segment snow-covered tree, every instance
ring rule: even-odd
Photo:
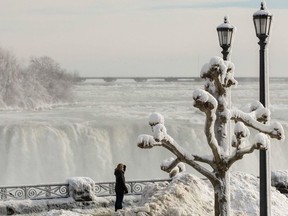
[[[71,101],[73,98],[73,92],[72,90],[74,82],[80,81],[79,76],[75,71],[74,74],[66,72],[66,70],[61,68],[59,64],[51,58],[46,56],[42,57],[32,57],[28,66],[23,66],[11,52],[0,47],[0,109],[36,109],[42,107],[48,106],[55,103]]]
[[[62,101],[69,100],[71,99],[72,91],[71,92],[73,82],[73,78],[71,74],[67,73],[65,69],[61,68],[60,64],[51,58],[47,56],[43,56],[41,57],[32,57],[29,64],[28,69],[29,74],[33,77],[45,88],[53,102],[57,102]]]
[[[205,114],[205,124],[204,131],[207,139],[207,143],[211,150],[209,156],[194,155],[179,145],[167,132],[164,122],[164,117],[158,113],[151,114],[149,120],[149,124],[152,128],[153,136],[149,135],[139,135],[137,142],[138,147],[148,149],[157,146],[161,146],[172,152],[176,157],[164,161],[161,165],[161,169],[169,173],[184,163],[189,165],[206,177],[212,184],[214,189],[215,215],[219,215],[226,216],[230,214],[229,169],[233,163],[243,158],[244,155],[251,153],[257,149],[262,149],[267,150],[269,147],[269,137],[280,140],[284,139],[284,131],[280,123],[270,123],[270,112],[259,102],[251,105],[250,112],[246,113],[237,109],[232,109],[228,107],[229,99],[228,95],[231,89],[237,82],[234,78],[234,64],[219,57],[214,57],[208,63],[204,65],[201,71],[201,78],[205,79],[205,90],[195,90],[193,93],[193,105]],[[248,127],[252,128],[258,131],[253,142],[247,142],[250,133]],[[231,121],[235,122],[233,135],[228,134],[228,126]],[[202,165],[207,163],[208,167]]]

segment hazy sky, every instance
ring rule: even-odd
[[[216,27],[223,22],[224,16],[228,16],[231,24],[237,27],[231,59],[236,67],[236,76],[258,76],[259,52],[258,40],[256,36],[252,19],[253,13],[260,9],[261,0],[8,0],[0,0],[0,46],[13,52],[22,62],[28,62],[31,56],[48,56],[54,59],[64,68],[70,71],[77,71],[84,76],[199,76],[201,66],[214,56],[222,56],[216,31]],[[288,19],[288,0],[270,0],[266,1],[268,9],[273,15],[272,30],[269,47],[269,62],[270,76],[287,76],[288,72],[286,68],[288,41],[287,23]]]

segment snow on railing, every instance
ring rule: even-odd
[[[49,199],[62,198],[66,198],[70,197],[69,188],[69,183],[64,183],[62,184],[51,184],[20,186],[16,186],[0,187],[0,201],[11,200],[20,200],[27,199],[34,200]],[[129,192],[128,195],[141,195],[144,188],[148,183],[154,183],[158,182],[171,181],[170,179],[158,179],[154,180],[147,180],[125,181]],[[108,196],[115,196],[115,182],[100,182],[95,184],[95,195],[99,197]]]

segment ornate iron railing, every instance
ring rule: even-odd
[[[23,186],[18,186],[0,187],[0,201],[11,200],[17,200],[28,199],[33,200],[48,199],[61,198],[65,198],[69,197],[69,184],[48,184],[50,185],[45,185]],[[157,180],[148,180],[126,181],[126,184],[129,192],[128,195],[140,195],[147,184],[150,183],[169,181],[169,179],[161,179]],[[115,182],[101,182],[99,183],[95,183],[95,192],[96,196],[115,196]]]
[[[169,179],[158,179],[154,180],[144,180],[130,181],[126,181],[126,185],[128,189],[129,192],[128,195],[138,195],[142,194],[144,187],[149,183],[161,182],[168,181],[172,181]],[[96,195],[99,196],[110,196],[115,195],[115,189],[114,191],[115,186],[115,182],[99,182],[101,183],[96,183],[95,186]]]
[[[47,199],[60,198],[64,198],[69,197],[69,185],[67,184],[52,184],[48,185],[44,185],[26,186],[4,187],[0,187],[0,200],[7,200],[11,199],[15,200],[28,199],[34,200],[32,199]]]

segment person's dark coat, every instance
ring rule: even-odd
[[[116,178],[115,191],[117,193],[128,193],[128,190],[125,184],[125,181],[124,172],[120,170],[116,169],[115,168],[114,174]]]

